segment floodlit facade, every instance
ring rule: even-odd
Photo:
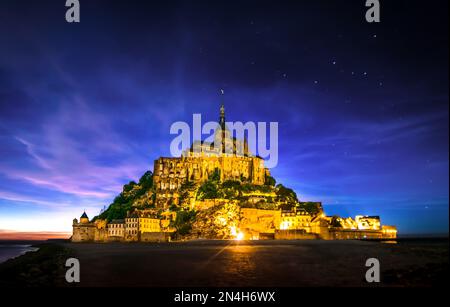
[[[161,220],[157,218],[145,217],[141,217],[143,218],[139,218],[139,230],[141,234],[144,233],[161,232]]]
[[[125,239],[128,241],[138,241],[139,227],[139,216],[135,213],[130,214],[127,214],[127,217],[125,219]]]
[[[125,235],[125,221],[122,219],[116,219],[118,220],[113,220],[107,225],[108,233],[108,241],[121,241],[124,239]]]
[[[231,133],[225,123],[225,115],[223,106],[221,107],[219,124],[214,136],[214,142],[195,141],[189,150],[184,151],[181,157],[162,157],[154,161],[154,183],[157,193],[157,200],[158,206],[167,207],[168,202],[178,204],[179,198],[178,191],[181,187],[183,183],[189,182],[196,183],[200,183],[208,179],[216,170],[220,171],[220,181],[233,180],[244,180],[257,185],[264,185],[266,176],[270,175],[269,171],[264,165],[264,160],[257,156],[253,156],[248,149],[248,145],[246,140],[241,141],[232,136]]]
[[[124,241],[128,242],[139,241],[164,241],[168,240],[168,234],[172,233],[176,230],[170,226],[172,221],[176,219],[176,212],[163,212],[158,218],[153,210],[135,210],[133,213],[127,213],[126,219],[117,219],[113,220],[108,223],[107,220],[98,219],[92,222],[90,222],[85,212],[80,219],[81,223],[76,219],[73,220],[73,234],[71,240],[73,242],[85,242]]]
[[[297,210],[295,207],[294,210],[288,211],[283,211],[281,214],[281,220],[279,229],[284,230],[303,230],[307,232],[311,232],[311,226],[312,216],[304,210]]]
[[[79,220],[73,219],[73,242],[100,241],[167,241],[176,230],[173,225],[180,207],[180,193],[188,193],[183,198],[183,208],[203,212],[212,208],[237,208],[234,216],[238,215],[238,221],[229,222],[224,217],[225,228],[229,228],[231,233],[224,236],[239,239],[373,239],[397,238],[397,229],[393,226],[381,225],[379,216],[358,215],[354,219],[350,217],[326,216],[320,202],[300,202],[295,198],[283,200],[277,196],[278,191],[270,185],[264,186],[270,173],[264,165],[263,159],[250,153],[246,139],[237,140],[225,124],[225,110],[223,105],[220,110],[220,120],[212,142],[195,141],[190,148],[184,151],[181,157],[160,158],[154,161],[153,181],[155,209],[139,209],[139,203],[132,212],[128,212],[124,220],[98,220],[90,222],[85,212]],[[222,182],[232,180],[240,184],[247,183],[258,188],[239,191],[232,199],[197,197],[197,190],[181,189],[187,183],[197,187],[214,175],[216,181]],[[230,214],[231,209],[226,209],[225,214]],[[201,236],[201,230],[196,233]]]
[[[378,216],[365,216],[359,215],[355,217],[355,220],[357,224],[359,230],[380,230],[381,228],[380,217]]]

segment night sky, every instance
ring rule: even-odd
[[[279,165],[270,171],[278,182],[294,189],[301,200],[322,201],[328,215],[353,216],[357,214],[380,215],[383,223],[397,225],[400,234],[448,233],[449,189],[448,1],[381,1],[381,23],[371,25],[365,21],[365,0],[346,1],[105,1],[81,0],[81,24],[70,24],[65,21],[65,0],[44,1],[0,0],[0,235],[6,231],[71,231],[71,221],[85,210],[92,218],[121,191],[122,185],[153,169],[153,159],[170,155],[169,146],[174,136],[169,134],[170,125],[177,121],[192,122],[192,113],[201,113],[204,121],[218,120],[221,98],[218,91],[223,88],[227,121],[279,121]]]

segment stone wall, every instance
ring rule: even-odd
[[[170,240],[170,235],[169,233],[161,232],[148,232],[144,233],[141,233],[140,237],[140,241],[143,242],[166,242]]]
[[[317,234],[307,233],[303,230],[277,230],[276,229],[274,238],[277,240],[311,240],[318,239],[318,235]]]
[[[279,227],[281,219],[281,210],[267,210],[251,208],[241,208],[240,213],[240,219],[239,229],[245,232],[250,233],[274,233],[275,229]]]
[[[197,200],[194,201],[194,205],[193,207],[197,210],[204,210],[208,209],[217,205],[222,205],[230,203],[237,204],[238,204],[238,201],[223,199],[206,199],[201,201]]]
[[[110,242],[121,242],[125,241],[124,237],[122,236],[108,236],[107,241]]]
[[[95,232],[96,228],[94,224],[88,223],[90,224],[84,224],[78,223],[80,224],[74,224],[73,227],[73,234],[71,240],[73,242],[86,242],[93,241],[95,237]]]
[[[213,173],[215,169],[220,169],[221,181],[230,180],[228,179],[238,180],[242,177],[247,179],[254,184],[264,184],[265,178],[267,171],[264,166],[264,160],[257,157],[234,157],[221,156],[217,157],[191,157],[169,158],[160,158],[154,161],[154,182],[155,186],[158,191],[174,191],[180,188],[182,184],[188,180],[197,183],[207,180],[209,176]]]
[[[340,230],[336,230],[330,229],[330,239],[337,240],[358,239],[382,239],[383,235],[382,231],[378,230],[344,230],[346,229]]]
[[[94,237],[94,241],[98,242],[102,242],[107,241],[108,235],[108,233],[106,229],[96,229],[95,232]]]

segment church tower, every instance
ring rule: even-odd
[[[83,212],[82,216],[80,218],[80,223],[85,224],[89,223],[89,219],[86,213],[87,212]]]
[[[223,153],[228,153],[232,154],[233,152],[233,142],[232,137],[229,130],[226,125],[225,116],[225,109],[224,104],[222,99],[222,103],[220,109],[219,125],[215,133],[215,142],[216,144],[220,144],[220,153],[225,154]],[[221,93],[222,97],[224,95],[224,91],[222,90],[221,89]]]
[[[225,108],[223,103],[222,102],[220,109],[220,117],[219,121],[220,127],[222,130],[225,130]]]

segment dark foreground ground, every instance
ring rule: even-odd
[[[30,253],[0,265],[0,286],[38,285],[74,286],[64,282],[64,262],[67,257],[79,258],[81,269],[81,281],[77,286],[180,286],[184,287],[207,286],[253,286],[288,287],[311,286],[372,286],[365,281],[366,268],[365,263],[368,258],[376,258],[380,261],[381,271],[381,282],[378,286],[440,286],[447,277],[449,270],[449,239],[425,239],[415,240],[400,240],[396,244],[377,242],[351,241],[256,241],[248,242],[226,241],[200,241],[180,243],[151,244],[137,243],[88,244],[56,243],[42,245],[39,252]]]

